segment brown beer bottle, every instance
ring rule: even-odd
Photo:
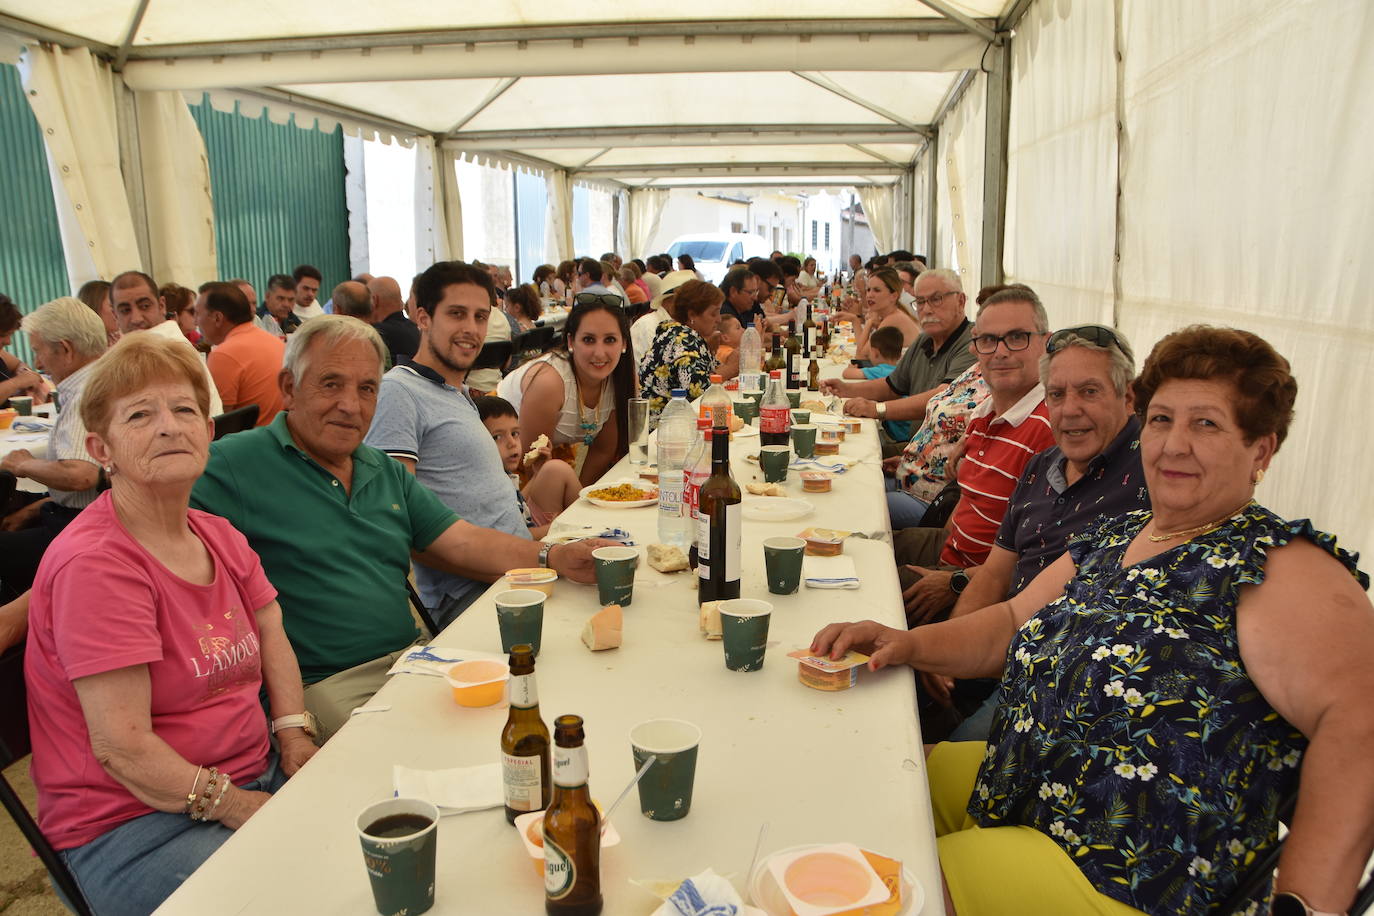
[[[552,794],[550,754],[550,734],[540,715],[534,669],[534,657],[531,645],[519,644],[512,647],[510,658],[509,703],[510,707],[507,721],[501,735],[502,768],[506,818],[512,824],[518,815],[547,808]]]
[[[555,719],[554,748],[553,796],[543,821],[545,864],[546,912],[552,916],[599,916],[603,906],[599,870],[600,838],[600,814],[592,803],[588,782],[588,768],[582,717],[574,715],[562,715]]]

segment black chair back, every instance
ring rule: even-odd
[[[234,433],[251,429],[255,426],[259,416],[260,408],[258,404],[252,404],[223,413],[213,418],[215,423],[213,439],[217,440]]]
[[[407,580],[407,587],[409,599],[414,610],[429,632],[431,639],[439,633],[439,627],[412,584]]]
[[[25,684],[23,670],[24,646],[18,645],[0,655],[0,696],[5,699],[0,705],[0,771],[31,753]],[[47,869],[52,879],[78,916],[91,916],[92,912],[70,871],[44,836],[22,800],[0,773],[0,801],[27,841]]]
[[[957,482],[951,481],[936,496],[929,505],[918,526],[924,528],[943,528],[957,504],[960,496],[960,491]]]
[[[472,366],[472,370],[493,369],[503,369],[514,351],[513,341],[507,340],[505,341],[493,341],[485,343]]]

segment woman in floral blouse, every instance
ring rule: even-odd
[[[1143,421],[1140,445],[1153,508],[1097,521],[1070,541],[1069,551],[1012,600],[939,624],[901,632],[874,623],[834,624],[817,634],[814,650],[838,653],[852,647],[871,653],[872,669],[898,663],[957,677],[1002,676],[997,712],[988,743],[938,744],[928,758],[939,846],[951,913],[1054,912],[1204,914],[1237,887],[1253,860],[1276,842],[1279,802],[1302,785],[1279,866],[1277,896],[1296,895],[1316,912],[1341,912],[1350,904],[1374,842],[1374,706],[1374,615],[1355,558],[1305,520],[1288,522],[1253,501],[1254,488],[1286,436],[1297,388],[1285,360],[1253,333],[1198,326],[1171,334],[1157,345],[1134,388]],[[1268,913],[1267,903],[1256,897],[1247,912]]]
[[[660,324],[649,350],[639,361],[639,379],[642,397],[648,398],[651,419],[656,417],[669,401],[672,388],[687,389],[690,400],[703,394],[710,383],[709,375],[718,374],[727,379],[738,375],[738,350],[733,351],[722,362],[716,359],[712,352],[719,339],[720,307],[725,298],[717,286],[698,280],[689,280],[677,288],[673,296],[664,303],[673,318]]]

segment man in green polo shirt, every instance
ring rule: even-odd
[[[391,457],[361,443],[372,419],[387,351],[376,330],[352,317],[324,315],[305,324],[289,340],[280,381],[285,409],[269,426],[232,435],[213,444],[207,469],[193,491],[193,506],[227,518],[249,541],[278,592],[285,626],[307,685],[306,702],[326,738],[379,689],[392,662],[418,635],[408,608],[406,582],[412,556],[430,566],[478,580],[493,581],[510,568],[548,565],[576,582],[595,581],[590,551],[609,542],[585,541],[554,548],[463,522]]]

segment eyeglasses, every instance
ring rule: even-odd
[[[1005,344],[1008,351],[1018,351],[1026,349],[1029,345],[1031,339],[1037,332],[1030,332],[1022,330],[1015,330],[1002,335],[985,334],[974,336],[973,343],[976,351],[983,354],[992,354],[996,352],[999,344]]]
[[[937,305],[946,297],[961,294],[952,290],[933,294],[928,297],[915,297],[913,301],[915,306],[919,308],[927,304],[933,305]]]
[[[1113,347],[1124,353],[1126,349],[1122,341],[1112,329],[1099,325],[1084,325],[1060,330],[1053,333],[1049,338],[1046,345],[1046,353],[1053,353],[1064,347],[1070,337],[1077,337],[1103,348]]]
[[[619,308],[622,307],[622,301],[620,297],[614,294],[597,294],[584,292],[576,295],[574,302],[575,305],[583,305],[602,304]]]

